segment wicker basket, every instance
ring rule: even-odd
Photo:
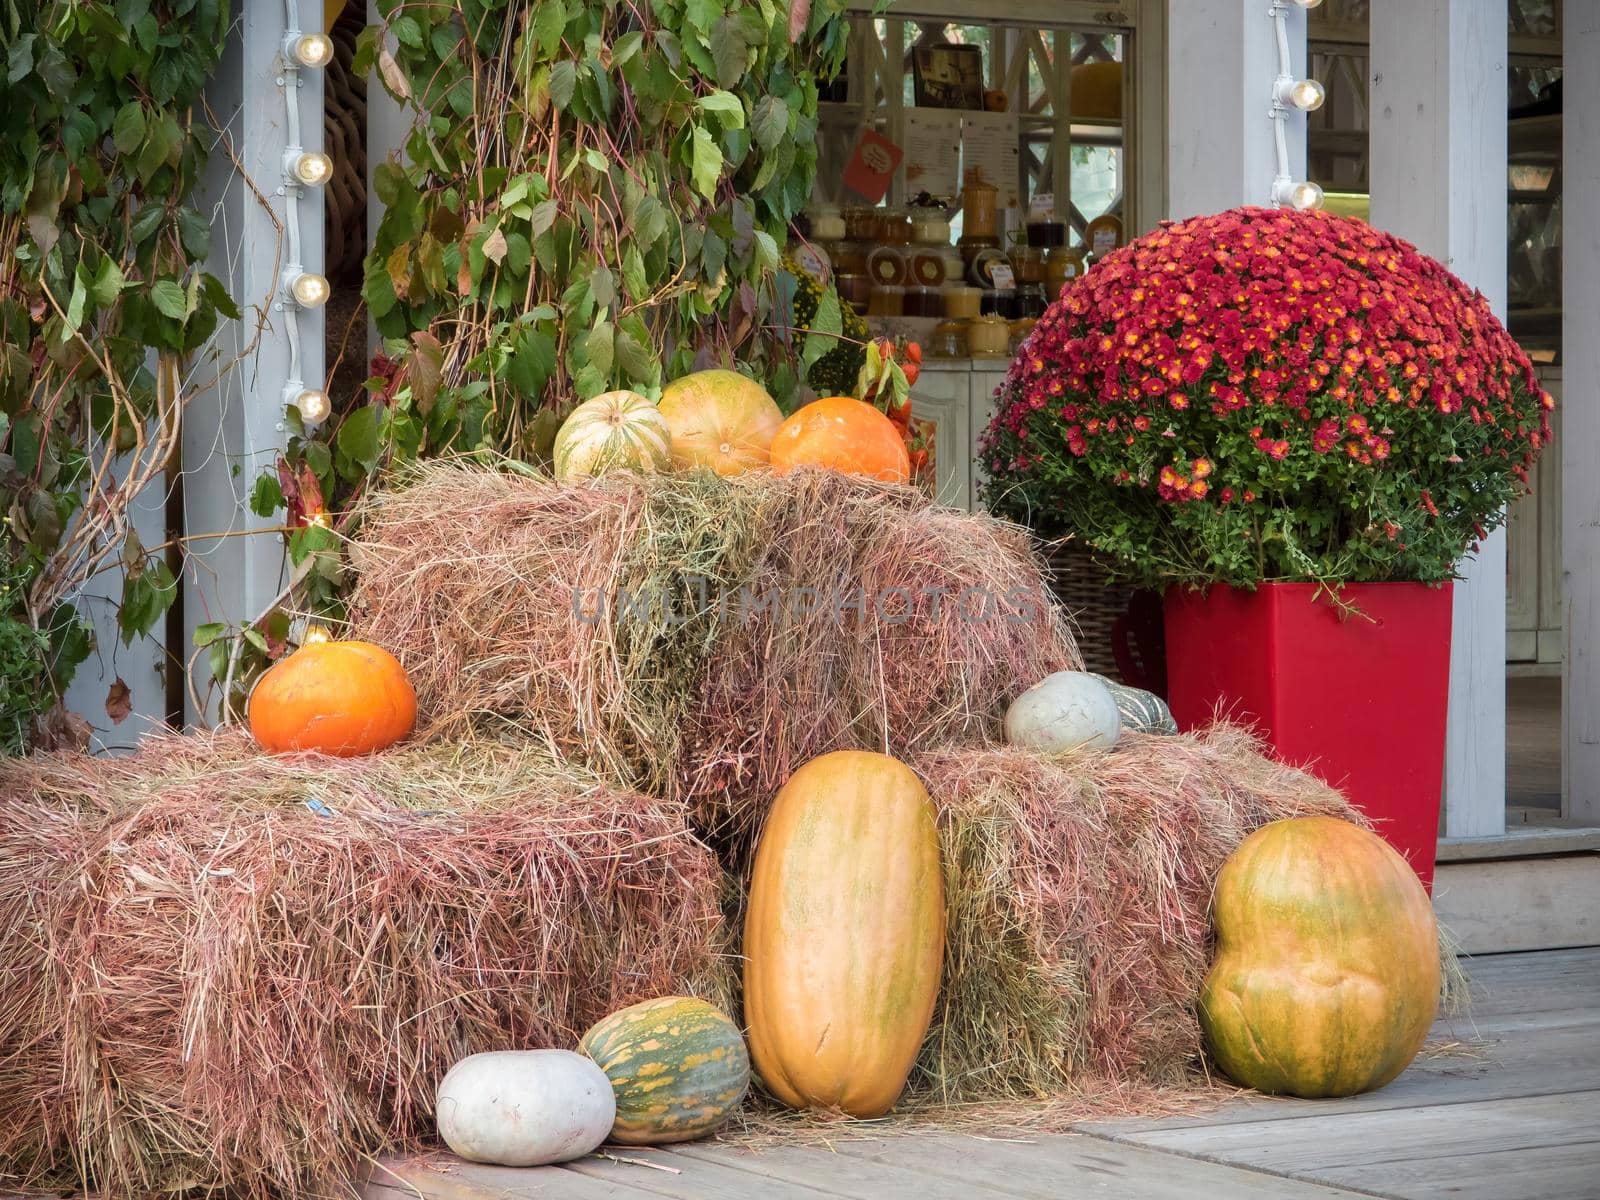
[[[1079,647],[1087,669],[1164,696],[1166,691],[1165,655],[1161,597],[1158,592],[1142,589],[1124,580],[1114,579],[1111,572],[1084,544],[1068,537],[1044,543],[1053,590],[1076,627]]]

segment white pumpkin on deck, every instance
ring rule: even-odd
[[[553,448],[553,468],[556,478],[567,482],[592,476],[611,469],[629,469],[645,473],[665,470],[670,461],[671,432],[657,405],[647,397],[631,391],[621,390],[601,394],[582,403],[570,414],[557,433]]]
[[[436,1122],[441,1137],[455,1154],[470,1161],[518,1167],[564,1162],[590,1153],[607,1138],[615,1120],[615,1095],[607,1075],[588,1057],[563,1050],[482,1052],[460,1060],[446,1075],[436,1091]]]
[[[1121,717],[1113,694],[1104,681],[1089,672],[1062,671],[1051,674],[1021,694],[1011,703],[1004,721],[1006,742],[1050,753],[1061,753],[1078,749],[1108,749],[1116,743],[1121,731]]]

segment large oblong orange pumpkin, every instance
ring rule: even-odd
[[[1334,816],[1310,816],[1271,822],[1243,840],[1220,872],[1212,902],[1217,952],[1202,989],[1199,1014],[1210,1054],[1228,1078],[1263,1092],[1312,1098],[1350,1095],[1384,1086],[1398,1076],[1419,1052],[1436,1013],[1440,976],[1437,926],[1431,904],[1414,870],[1378,835]]]
[[[904,482],[910,478],[909,455],[902,435],[889,418],[873,406],[851,397],[836,396],[820,398],[794,412],[778,430],[771,444],[771,465],[780,474],[803,464],[867,476],[886,482]]]
[[[946,919],[934,807],[916,773],[890,756],[844,750],[813,759],[794,773],[775,799],[758,843],[745,924],[745,1011],[752,1060],[771,1094],[790,1107],[836,1109],[864,1119],[884,1114],[900,1095],[931,1020],[939,985]]]
[[[379,751],[407,737],[415,726],[416,696],[403,667],[387,650],[362,640],[310,642],[274,665],[261,678],[250,696],[248,713],[252,734],[266,752],[315,751],[338,756],[355,756]]]
[[[772,440],[784,418],[772,396],[759,384],[733,370],[711,369],[684,376],[664,386],[658,407],[671,433],[670,449],[674,467],[707,467],[724,477],[768,465]]]

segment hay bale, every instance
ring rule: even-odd
[[[613,474],[577,487],[541,476],[438,465],[371,503],[354,556],[360,577],[351,605],[355,633],[391,648],[413,675],[426,735],[510,729],[627,785],[690,801],[700,828],[726,842],[746,843],[772,794],[798,764],[829,750],[853,746],[905,755],[937,745],[995,743],[1006,703],[1021,686],[1080,661],[1025,531],[1004,521],[937,508],[920,491],[818,471],[737,476]]]
[[[50,755],[0,763],[0,1125],[0,1179],[97,1187],[114,1196],[215,1189],[240,1197],[344,1195],[358,1158],[431,1130],[433,1087],[458,1056],[491,1048],[571,1046],[591,1021],[639,998],[683,990],[720,995],[720,872],[711,853],[689,835],[682,807],[602,785],[529,752],[491,745],[404,750],[360,760],[260,756],[241,735],[159,739],[125,760]]]
[[[1266,757],[1259,743],[1238,727],[1218,725],[1202,733],[1170,737],[1127,734],[1113,751],[1052,758],[1021,749],[945,749],[924,754],[912,762],[939,806],[948,910],[947,950],[939,1006],[912,1085],[930,1100],[952,1103],[985,1098],[1042,1098],[1147,1085],[1182,1085],[1198,1066],[1202,1040],[1194,1009],[1210,955],[1209,904],[1215,876],[1232,850],[1254,829],[1272,820],[1311,813],[1332,813],[1358,822],[1364,819],[1324,782]]]

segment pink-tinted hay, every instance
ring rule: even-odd
[[[1052,758],[1017,748],[935,750],[912,760],[940,809],[949,914],[947,954],[939,1008],[920,1061],[921,1085],[939,1099],[969,1100],[983,1095],[1044,1097],[1101,1083],[1182,1084],[1199,1065],[1201,1039],[1194,1008],[1210,954],[1208,907],[1216,874],[1239,841],[1268,821],[1320,811],[1362,820],[1337,792],[1316,778],[1265,757],[1258,743],[1237,727],[1218,725],[1200,734],[1169,737],[1127,734],[1113,751]]]
[[[434,1086],[458,1056],[492,1048],[570,1047],[591,1021],[639,997],[720,987],[718,872],[713,856],[687,834],[682,808],[549,771],[533,755],[494,747],[402,751],[363,760],[262,757],[240,736],[159,740],[129,759],[44,756],[0,765],[0,1152],[0,1179],[93,1184],[115,1196],[216,1189],[241,1197],[344,1195],[359,1157],[430,1131]]]

